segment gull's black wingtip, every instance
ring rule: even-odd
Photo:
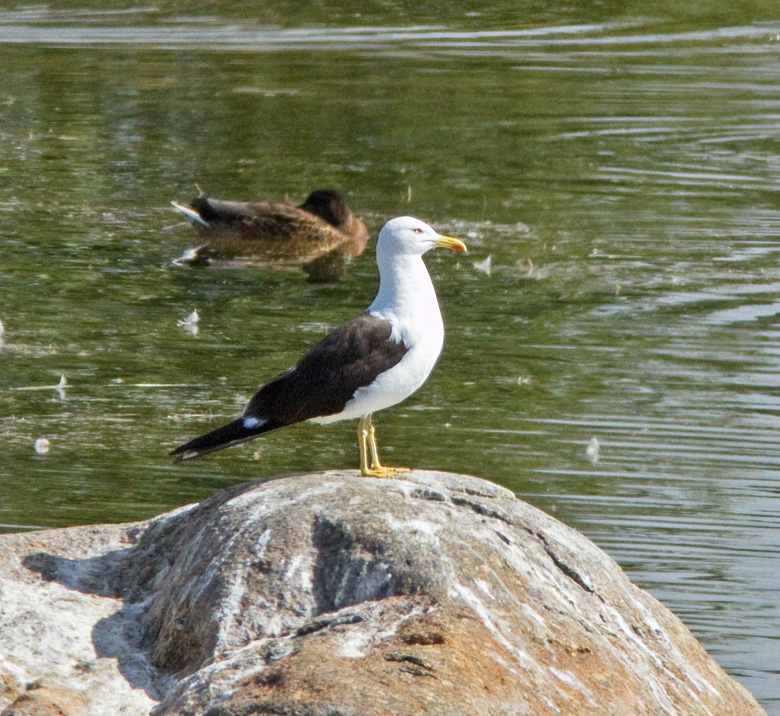
[[[178,464],[183,461],[190,458],[181,453],[180,448],[178,448],[169,452],[168,455],[174,457],[173,464]],[[196,455],[190,456],[195,457]]]
[[[173,463],[175,464],[240,444],[271,430],[282,426],[257,419],[240,418],[208,433],[195,438],[171,451],[169,455],[174,457]]]
[[[178,464],[184,461],[192,459],[208,453],[214,451],[221,449],[222,446],[215,445],[208,449],[199,450],[188,447],[193,441],[180,446],[168,453],[169,456],[174,457],[173,464]],[[200,438],[196,438],[195,440],[200,440]],[[201,438],[207,436],[200,436]]]

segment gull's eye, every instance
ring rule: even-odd
[[[420,228],[415,228],[413,230],[415,234],[422,234],[423,232],[424,231]]]

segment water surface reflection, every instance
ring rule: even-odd
[[[154,13],[60,13],[36,8],[0,14],[0,61],[6,69],[0,102],[0,317],[6,330],[0,350],[1,522],[10,529],[144,518],[251,477],[356,464],[352,426],[295,427],[209,461],[174,470],[164,453],[184,438],[236,414],[259,382],[285,368],[324,331],[363,310],[377,287],[371,251],[356,259],[343,283],[312,287],[296,272],[219,268],[198,271],[170,264],[191,239],[167,202],[191,194],[195,180],[215,195],[244,199],[306,195],[315,186],[336,186],[375,233],[388,216],[409,212],[467,240],[473,253],[457,261],[429,259],[449,327],[445,352],[430,382],[409,403],[376,417],[389,460],[491,477],[589,535],[686,622],[714,656],[775,714],[780,714],[778,628],[780,348],[778,153],[778,23],[706,27],[618,18],[498,31],[489,22],[352,27],[282,28]],[[177,325],[197,310],[197,333]],[[35,453],[37,438],[50,440],[49,452]]]

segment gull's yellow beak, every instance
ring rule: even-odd
[[[438,235],[438,237],[435,241],[435,245],[438,247],[448,248],[454,251],[461,252],[467,252],[467,246],[459,239],[443,235]]]

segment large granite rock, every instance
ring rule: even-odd
[[[593,715],[748,716],[764,713],[746,690],[727,676],[676,617],[645,592],[631,584],[617,565],[583,536],[489,482],[461,475],[416,471],[392,480],[365,479],[352,472],[329,472],[243,485],[145,523],[68,529],[0,537],[0,704],[3,716],[203,715],[365,716],[425,714],[447,716]]]

